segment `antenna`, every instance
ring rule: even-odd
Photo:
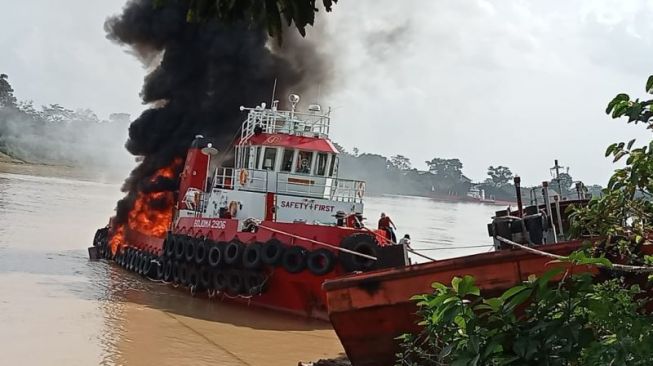
[[[273,106],[274,106],[275,95],[276,91],[277,82],[277,78],[275,78],[273,86],[272,97],[271,96],[271,101],[270,105]]]
[[[562,199],[564,199],[564,193],[562,192],[562,188],[559,175],[560,173],[560,169],[566,169],[567,175],[569,171],[569,167],[560,166],[557,159],[554,160],[554,165],[550,170],[552,176],[554,181],[557,183],[559,192],[558,192]],[[564,188],[567,189],[568,187]]]

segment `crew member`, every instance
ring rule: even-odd
[[[405,247],[410,248],[411,239],[409,234],[405,234],[403,238],[399,240],[401,241],[397,244],[407,246]]]
[[[391,239],[392,243],[396,243],[397,242],[396,237],[394,230],[396,230],[396,227],[392,220],[385,213],[381,213],[381,216],[378,222],[378,229],[380,230],[384,230],[386,233],[386,237],[388,237]]]

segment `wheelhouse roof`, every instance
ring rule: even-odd
[[[321,138],[283,134],[272,134],[262,133],[260,134],[251,136],[248,141],[253,145],[276,146],[311,151],[330,153],[338,153],[338,151],[330,140]]]

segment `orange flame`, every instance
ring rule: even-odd
[[[132,208],[128,215],[127,227],[131,230],[136,231],[148,236],[163,238],[171,225],[173,217],[173,209],[175,204],[173,192],[159,192],[147,193],[139,192]],[[126,244],[125,233],[125,225],[121,225],[116,227],[109,242],[113,254],[117,253],[118,249]],[[174,178],[176,167],[182,162],[179,158],[171,166],[159,169],[152,177],[150,181],[155,182],[159,177]],[[157,208],[153,208],[154,204],[156,204]]]

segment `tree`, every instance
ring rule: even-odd
[[[458,159],[450,159],[434,158],[430,161],[426,161],[426,163],[429,168],[429,172],[441,178],[445,178],[461,180],[463,176],[462,173],[462,162]]]
[[[187,18],[191,22],[202,22],[217,19],[225,23],[235,23],[243,21],[264,27],[270,36],[276,38],[281,44],[284,26],[294,25],[303,37],[306,33],[305,29],[307,25],[314,25],[315,15],[318,10],[316,6],[316,0],[270,0],[266,1],[250,0],[194,0],[189,2]],[[322,0],[323,6],[327,12],[331,12],[333,4],[338,0]],[[155,0],[155,6],[164,6],[169,0]]]
[[[513,174],[509,168],[504,166],[496,166],[498,167],[489,166],[487,173],[490,177],[490,183],[496,187],[501,187],[509,183],[513,178]]]
[[[12,107],[16,107],[17,100],[13,94],[14,90],[13,89],[8,81],[8,76],[5,74],[0,74],[0,108]]]
[[[625,167],[615,170],[600,198],[593,198],[585,207],[578,207],[570,214],[572,235],[578,237],[589,235],[595,238],[594,242],[598,255],[614,249],[625,257],[635,261],[641,261],[637,254],[639,246],[649,242],[650,234],[653,230],[653,159],[653,140],[643,147],[634,147],[635,139],[628,142],[613,143],[606,149],[605,156],[611,156],[614,163],[626,157]],[[618,94],[608,105],[606,112],[614,118],[628,117],[627,123],[644,123],[648,129],[653,128],[653,100],[640,101],[640,99],[631,100],[627,94]],[[648,78],[646,85],[646,92],[653,95],[653,75]]]
[[[559,174],[557,179],[553,178],[549,183],[549,186],[556,190],[559,190],[561,195],[563,195],[569,192],[574,182],[572,177],[567,173],[564,172]]]
[[[402,155],[396,155],[391,157],[391,164],[396,168],[403,171],[406,170],[410,170],[411,168],[411,164],[410,159]]]
[[[41,113],[44,120],[48,122],[54,122],[56,123],[61,122],[68,121],[72,119],[74,115],[74,111],[65,108],[58,104],[51,104],[48,106],[42,106],[42,111]]]

